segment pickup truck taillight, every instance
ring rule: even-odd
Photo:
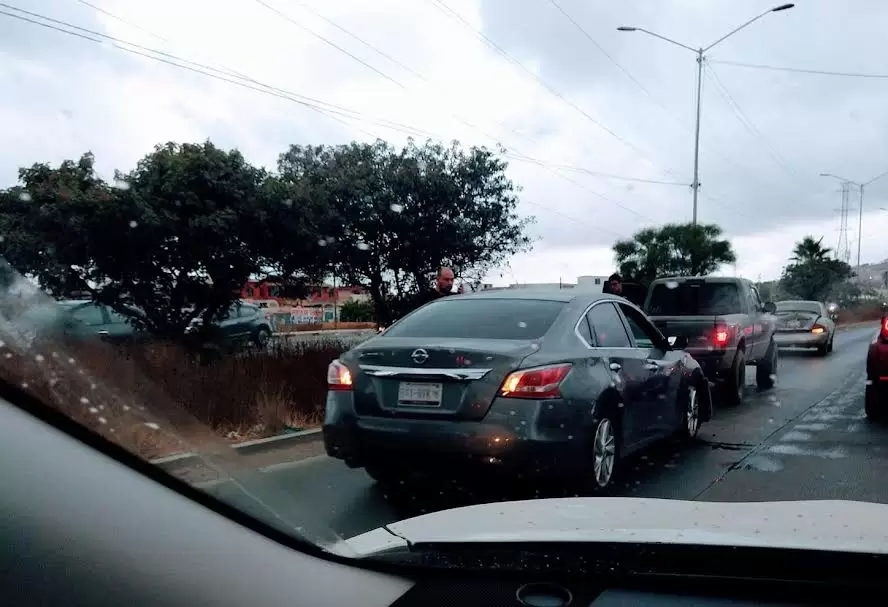
[[[719,325],[714,329],[713,336],[713,342],[718,347],[723,347],[729,344],[733,338],[736,327],[727,325]]]

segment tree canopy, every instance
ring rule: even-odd
[[[822,245],[822,238],[818,240],[811,236],[807,236],[795,245],[790,263],[784,270],[779,285],[781,292],[792,298],[807,300],[825,301],[830,297],[841,299],[841,303],[845,304],[861,293],[847,282],[853,275],[853,270],[847,263],[830,257],[831,249]]]
[[[462,279],[477,280],[510,255],[531,247],[524,230],[530,220],[516,216],[517,188],[506,176],[506,165],[493,150],[410,142],[401,150],[379,141],[335,146],[293,145],[280,156],[276,172],[251,165],[237,150],[222,150],[210,142],[158,145],[128,172],[115,172],[114,180],[104,181],[95,171],[95,158],[89,153],[54,167],[42,162],[20,170],[18,183],[0,193],[0,229],[2,253],[14,268],[36,280],[43,289],[60,298],[84,292],[160,336],[178,339],[192,318],[216,319],[226,311],[249,278],[273,275],[295,285],[315,284],[332,274],[341,282],[365,286],[371,295],[377,320],[387,322],[428,283],[439,265],[451,265]]]
[[[617,264],[624,280],[631,280],[646,285],[657,278],[668,276],[695,276],[708,274],[718,270],[721,265],[736,262],[736,256],[729,241],[722,238],[722,229],[716,225],[690,224],[668,224],[658,228],[646,228],[638,231],[631,240],[617,241],[613,247]]]

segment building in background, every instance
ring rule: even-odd
[[[496,287],[491,284],[483,284],[480,290],[494,290],[515,289],[538,290],[558,290],[573,289],[580,290],[584,292],[603,292],[603,287],[607,280],[607,276],[596,276],[588,275],[578,277],[576,283],[568,283],[563,281],[548,283],[514,283],[507,286]]]

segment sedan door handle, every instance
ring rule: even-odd
[[[647,370],[656,371],[660,369],[659,365],[655,364],[648,363],[643,367]]]
[[[615,362],[611,362],[609,366],[610,370],[616,372],[620,371],[622,369],[622,365],[619,365],[621,364]]]

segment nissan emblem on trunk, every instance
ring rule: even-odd
[[[421,348],[413,351],[411,355],[412,360],[417,364],[421,364],[425,363],[428,359],[429,355],[426,350]]]

